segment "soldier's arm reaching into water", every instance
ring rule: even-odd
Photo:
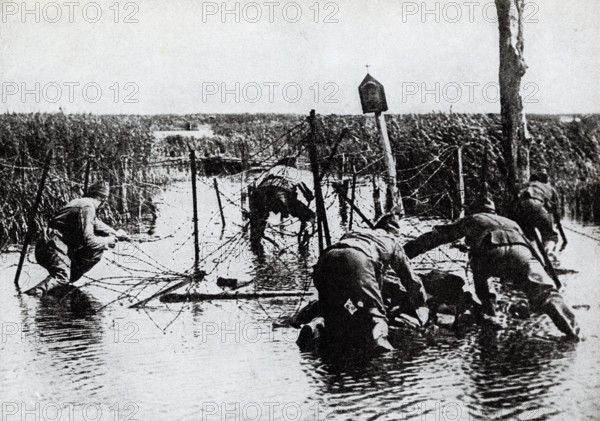
[[[419,276],[416,275],[411,266],[410,262],[401,245],[398,245],[392,257],[390,266],[396,273],[400,279],[402,284],[406,290],[411,305],[417,314],[420,320],[423,325],[427,323],[429,314],[428,310],[425,306],[427,298],[425,289]]]
[[[108,236],[112,236],[116,238],[120,241],[130,241],[130,237],[125,231],[121,230],[116,230],[111,227],[102,221],[97,217],[94,222],[94,228],[95,232]]]

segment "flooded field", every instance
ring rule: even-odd
[[[574,270],[561,277],[564,296],[575,312],[586,340],[578,343],[565,342],[546,316],[534,315],[526,320],[508,320],[508,329],[493,333],[474,328],[461,338],[443,329],[435,337],[396,330],[391,336],[396,352],[364,360],[350,356],[301,353],[295,343],[297,330],[273,326],[316,295],[309,276],[316,259],[316,237],[307,256],[298,255],[295,234],[299,224],[279,223],[279,217],[272,216],[267,234],[277,246],[266,242],[264,259],[250,253],[240,206],[241,183],[239,179],[220,179],[227,224],[223,232],[212,180],[199,182],[201,267],[207,271],[206,281],[194,288],[202,292],[219,292],[215,279],[226,276],[248,284],[243,290],[277,290],[306,291],[306,297],[174,304],[163,304],[154,299],[143,309],[129,309],[130,304],[151,295],[157,285],[140,278],[188,273],[193,263],[191,195],[187,182],[173,185],[157,199],[158,217],[153,232],[137,245],[122,243],[79,283],[83,293],[62,302],[17,295],[12,282],[19,254],[10,252],[1,257],[0,301],[2,328],[0,370],[1,420],[279,420],[534,420],[597,419],[600,412],[600,297],[599,277],[600,229],[565,221],[570,244],[559,255],[562,268]],[[346,229],[340,222],[337,202],[330,189],[326,190],[333,239]],[[29,256],[22,277],[42,280],[47,275]],[[358,193],[360,206],[371,216],[372,195],[365,185]],[[410,219],[406,221],[407,235],[425,229],[426,222]],[[446,260],[445,266],[464,276],[464,267]],[[432,268],[425,259],[414,262],[417,269]],[[130,298],[116,301],[126,291]],[[454,250],[446,251],[463,258]]]

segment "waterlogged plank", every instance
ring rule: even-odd
[[[161,295],[160,300],[162,302],[168,303],[185,302],[194,302],[214,300],[239,300],[246,299],[269,298],[294,297],[299,297],[309,295],[311,293],[304,291],[259,291],[255,292],[229,292],[217,294],[193,293],[181,294],[177,293],[173,293]]]

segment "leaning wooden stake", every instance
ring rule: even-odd
[[[214,178],[214,186],[216,193],[219,209],[223,228],[225,227],[226,223],[222,204],[221,197],[218,185],[218,182],[216,178]]]
[[[362,212],[354,203],[354,202],[349,199],[344,195],[340,193],[340,197],[346,201],[351,207],[371,229],[374,229],[374,225]]]
[[[28,217],[27,231],[24,240],[23,246],[15,275],[14,284],[17,290],[20,291],[19,284],[19,280],[29,244],[33,235],[35,224],[35,219],[39,205],[40,204],[51,162],[53,152],[52,149],[48,153],[45,162],[41,179],[38,188],[35,200]]]
[[[193,211],[193,221],[194,243],[194,268],[197,273],[199,270],[200,251],[199,244],[198,219],[197,193],[196,188],[196,175],[197,177],[196,158],[195,151],[190,148],[190,161],[191,173],[192,189]]]
[[[311,110],[309,121],[311,129],[311,134],[309,137],[309,157],[311,162],[311,166],[313,174],[315,195],[319,233],[319,250],[322,251],[324,249],[323,244],[323,237],[325,238],[325,242],[327,247],[331,246],[331,241],[324,202],[320,182],[320,176],[317,151],[316,146],[316,141],[315,110]]]

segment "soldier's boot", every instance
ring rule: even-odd
[[[580,329],[578,326],[573,313],[570,308],[566,305],[561,297],[557,295],[551,295],[542,306],[541,310],[549,316],[559,330],[565,334],[568,338],[578,340],[579,338]]]
[[[30,289],[23,292],[28,295],[40,297],[50,295],[59,290],[66,285],[68,285],[67,281],[49,275],[40,283],[35,287]]]
[[[323,317],[315,317],[312,321],[302,326],[296,342],[300,349],[304,351],[312,350],[318,347],[325,333],[325,323]]]
[[[374,343],[374,350],[377,352],[384,352],[393,351],[394,347],[390,343],[388,339],[388,325],[386,321],[382,319],[378,318],[374,318],[374,322],[375,324],[372,330],[373,339]]]

